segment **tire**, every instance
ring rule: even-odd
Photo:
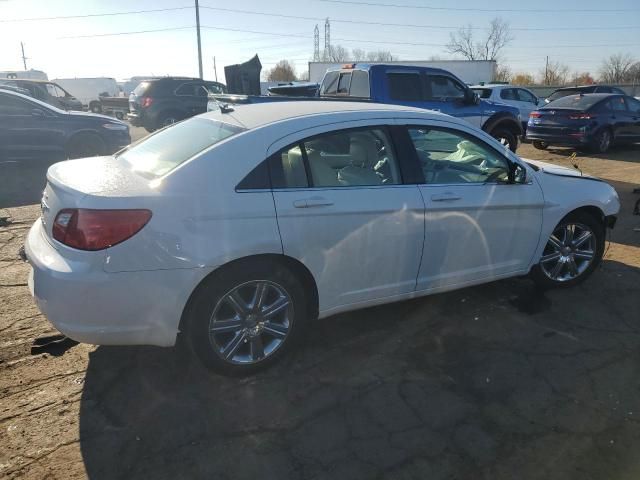
[[[505,128],[498,128],[489,134],[503,145],[508,147],[512,152],[516,152],[518,145],[518,139],[516,134]]]
[[[66,158],[71,159],[105,155],[106,147],[104,142],[98,135],[90,133],[80,133],[71,138],[68,143],[66,149]]]
[[[186,335],[193,351],[207,368],[221,374],[231,376],[249,375],[270,366],[296,345],[307,322],[307,304],[302,283],[288,270],[276,262],[255,260],[251,263],[242,262],[225,268],[206,279],[194,293],[185,314]],[[256,295],[260,287],[265,295]],[[256,305],[255,297],[264,299]],[[267,314],[270,309],[276,313]]]
[[[90,111],[94,113],[102,113],[102,108],[100,103],[96,102],[92,102],[89,107]]]
[[[539,150],[545,150],[548,148],[549,144],[545,142],[536,140],[537,141],[533,141],[532,144],[534,147],[535,148]]]
[[[123,112],[115,112],[115,117],[120,120],[124,120],[124,116]]]
[[[612,132],[609,128],[605,128],[598,132],[595,136],[592,145],[593,150],[599,153],[606,153],[609,149],[613,141],[613,137]]]
[[[599,264],[603,256],[605,241],[605,228],[602,222],[589,213],[580,211],[568,215],[556,226],[544,249],[540,262],[532,268],[531,277],[538,286],[545,289],[556,288],[566,288],[574,286],[586,280]],[[571,237],[569,243],[564,235],[567,230],[571,230]],[[586,239],[581,238],[588,230],[592,236]],[[590,252],[590,260],[586,258]],[[553,258],[558,256],[557,260]]]
[[[144,128],[148,133],[152,133],[157,130],[155,129],[157,128],[147,127],[149,126],[144,126]]]
[[[169,111],[170,112],[165,112],[159,115],[156,124],[156,129],[164,128],[173,124],[181,120],[182,116],[177,112]]]

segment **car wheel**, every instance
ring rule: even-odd
[[[73,136],[68,142],[66,150],[66,157],[69,159],[81,158],[104,155],[106,149],[104,141],[97,134],[84,133]]]
[[[548,148],[549,144],[545,142],[541,141],[533,141],[532,143],[534,147],[535,148],[539,150],[545,150]]]
[[[300,283],[289,270],[275,263],[259,262],[252,265],[233,266],[215,274],[207,279],[195,293],[186,314],[186,325],[187,335],[193,350],[206,367],[225,375],[247,375],[269,366],[294,346],[306,322],[307,309],[304,291]]]
[[[490,134],[504,146],[509,148],[512,152],[516,152],[518,145],[518,140],[516,135],[510,131],[506,129],[497,129]]]
[[[102,108],[100,104],[101,103],[93,102],[95,103],[91,103],[90,108],[91,112],[96,113],[102,113]]]
[[[537,284],[544,288],[569,287],[584,281],[593,271],[602,259],[604,248],[604,236],[605,232],[603,224],[586,212],[577,212],[566,217],[558,224],[547,241],[540,262],[531,270],[532,277]]]
[[[604,128],[594,137],[593,146],[594,150],[595,150],[599,153],[606,153],[609,149],[611,145],[612,141],[612,134],[610,129]]]

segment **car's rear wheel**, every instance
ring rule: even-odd
[[[532,143],[534,147],[535,148],[539,150],[545,150],[548,148],[549,144],[545,142],[535,140],[537,141],[533,141]]]
[[[98,135],[89,133],[82,133],[76,135],[69,140],[66,149],[66,156],[70,159],[104,155],[106,148],[104,141]]]
[[[595,136],[593,141],[592,146],[595,151],[599,153],[606,153],[611,146],[613,139],[611,130],[609,128],[605,128],[598,132]]]
[[[158,117],[156,128],[158,129],[166,127],[171,125],[181,120],[181,116],[179,113],[170,111],[171,112],[165,112]]]
[[[258,262],[253,265],[236,265],[216,273],[205,281],[195,293],[187,312],[186,322],[187,334],[193,349],[205,366],[219,373],[227,375],[246,375],[267,367],[293,347],[299,337],[307,318],[306,300],[302,286],[291,272],[278,264],[270,262]]]
[[[100,103],[98,102],[91,102],[89,108],[91,112],[96,113],[102,113],[102,107]]]
[[[535,282],[543,288],[568,287],[575,285],[585,280],[593,271],[602,259],[604,247],[604,228],[602,223],[586,212],[577,212],[566,217],[557,225],[547,242],[540,261],[532,270],[531,275]]]
[[[518,139],[516,134],[505,128],[499,128],[491,132],[491,136],[497,140],[504,146],[508,147],[512,152],[516,152],[518,145]]]

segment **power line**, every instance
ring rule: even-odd
[[[71,15],[67,16],[42,17],[38,17],[15,19],[6,19],[0,20],[0,23],[12,23],[36,21],[58,20],[74,19],[113,16],[126,15],[148,13],[173,11],[190,9],[195,8],[192,6],[186,6],[182,7],[176,7],[159,9],[141,10],[118,12],[112,12],[96,14]]]
[[[457,11],[470,11],[487,12],[532,13],[550,12],[557,13],[581,13],[585,12],[592,13],[612,13],[633,12],[640,11],[638,8],[628,9],[586,9],[582,8],[576,9],[510,9],[488,8],[458,7],[438,7],[422,5],[414,5],[391,3],[377,3],[364,1],[346,0],[317,0],[328,3],[349,4],[363,6],[387,7],[398,8],[421,9],[434,10]]]
[[[331,21],[337,23],[357,24],[377,26],[383,26],[435,29],[441,29],[448,30],[460,28],[460,25],[451,26],[445,25],[412,24],[400,23],[381,22],[358,20],[342,19],[331,17]],[[201,5],[200,8],[204,9],[234,13],[292,19],[300,20],[319,21],[325,20],[323,17],[313,17],[272,13],[249,10],[244,10]],[[518,27],[509,27],[514,31],[555,31],[560,28],[564,31],[569,30],[609,30],[632,29],[640,29],[640,24],[632,26],[613,27],[552,27],[540,28]],[[471,26],[470,28],[474,30],[489,30],[491,27],[477,27]]]
[[[106,37],[113,36],[128,35],[160,32],[180,30],[196,28],[193,26],[185,26],[183,27],[178,27],[157,29],[137,31],[121,32],[112,33],[96,34],[83,35],[69,36],[58,37],[58,39],[76,39],[83,38]]]

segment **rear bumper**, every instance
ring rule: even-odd
[[[45,236],[42,223],[39,219],[32,227],[25,242],[25,254],[31,266],[28,285],[38,307],[54,327],[67,336],[79,342],[102,345],[144,345],[171,346],[175,344],[180,318],[188,297],[188,293],[201,274],[200,269],[184,269],[112,273],[103,270],[104,252],[83,252],[75,251],[73,256],[65,257],[64,252],[56,250]]]
[[[579,136],[559,135],[542,134],[531,131],[531,127],[530,126],[526,133],[526,139],[530,141],[540,141],[551,145],[568,146],[581,146],[588,145],[592,140],[590,136],[586,135]]]
[[[142,116],[137,112],[133,113],[134,112],[131,112],[127,114],[127,118],[128,120],[133,126],[140,127],[144,125],[144,120]]]

